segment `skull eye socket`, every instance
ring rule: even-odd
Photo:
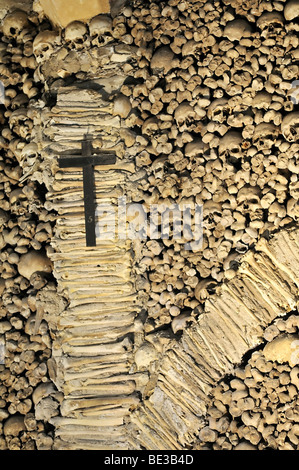
[[[240,264],[237,260],[233,260],[229,262],[229,268],[232,269],[236,270]]]
[[[291,132],[292,136],[296,136],[297,132],[295,128],[294,127],[290,127],[290,134]]]
[[[98,44],[104,44],[105,40],[103,36],[97,36],[97,34],[96,34],[91,37],[92,41],[93,41],[97,40]]]

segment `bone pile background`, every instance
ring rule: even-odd
[[[125,11],[127,28],[130,32],[128,41],[138,46],[138,67],[133,76],[137,82],[122,88],[123,93],[130,97],[139,118],[137,122],[146,148],[136,157],[136,164],[145,172],[138,188],[141,193],[138,197],[148,204],[168,202],[203,204],[204,222],[203,251],[191,253],[183,250],[181,245],[163,239],[154,244],[150,241],[145,248],[138,272],[140,284],[148,295],[148,317],[146,328],[155,328],[172,322],[174,316],[186,313],[196,316],[205,299],[218,283],[233,277],[241,255],[254,246],[258,238],[298,221],[298,109],[291,99],[293,81],[298,77],[298,43],[296,19],[292,21],[292,12],[298,15],[298,4],[291,2],[293,10],[287,4],[276,2],[247,2],[246,7],[240,2],[172,2],[137,3],[137,8]]]

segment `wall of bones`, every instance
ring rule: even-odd
[[[124,426],[128,434],[127,448],[170,449],[297,449],[299,432],[297,393],[299,389],[296,349],[298,338],[298,245],[296,239],[299,210],[299,158],[298,0],[280,1],[174,0],[164,1],[137,0],[124,4],[120,2],[110,13],[96,16],[87,21],[73,21],[64,27],[54,26],[37,0],[25,11],[2,6],[0,34],[1,125],[0,148],[1,179],[0,184],[0,345],[5,345],[5,364],[0,365],[0,449],[55,449],[55,419],[60,417],[64,395],[53,379],[55,366],[52,349],[57,327],[54,319],[66,309],[69,300],[66,292],[61,291],[53,262],[59,234],[55,204],[49,203],[49,192],[58,171],[56,151],[45,155],[45,139],[52,142],[58,134],[50,116],[63,90],[106,79],[101,96],[101,116],[106,132],[97,131],[98,147],[112,146],[117,152],[118,163],[135,164],[134,172],[128,172],[126,186],[127,201],[142,204],[149,215],[152,205],[186,204],[203,206],[203,245],[186,250],[182,241],[172,237],[132,241],[133,264],[132,269],[137,295],[133,340],[132,374],[141,372],[144,377],[136,386],[138,401]],[[213,325],[219,311],[227,324],[219,352],[207,338],[200,340]],[[258,243],[265,243],[267,256],[252,264],[254,271],[246,271],[247,257],[258,250]],[[239,317],[230,322],[245,291],[237,288],[246,276],[254,283],[246,293],[247,304],[238,310]],[[216,362],[205,372],[205,356],[196,357],[203,343],[207,343]],[[192,372],[200,367],[197,383],[190,382],[178,393],[180,382],[186,371]],[[233,292],[223,311],[219,302],[226,285]],[[231,341],[240,323],[241,341],[234,354]],[[184,367],[176,361],[169,365],[176,354],[185,359]],[[277,297],[269,300],[265,291],[270,289]],[[229,358],[227,362],[219,360],[221,352]],[[262,264],[269,266],[269,280]],[[205,325],[204,320],[209,312],[211,316]],[[220,306],[211,313],[213,304]],[[74,130],[74,139],[81,140]]]

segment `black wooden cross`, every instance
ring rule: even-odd
[[[86,135],[84,140],[82,142],[82,154],[77,154],[71,155],[68,153],[61,155],[59,159],[59,167],[61,168],[76,167],[83,168],[83,179],[84,201],[85,219],[86,241],[86,246],[91,247],[96,246],[95,223],[95,205],[94,182],[94,166],[99,165],[113,165],[116,161],[116,156],[114,152],[97,149],[93,149],[91,136]]]

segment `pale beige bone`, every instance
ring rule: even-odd
[[[113,102],[113,115],[119,116],[122,118],[127,118],[131,111],[132,107],[131,103],[129,98],[124,95],[120,94],[121,95],[117,95]]]
[[[98,15],[91,20],[89,24],[89,29],[92,42],[93,45],[102,45],[106,43],[111,37],[112,31],[112,18],[107,15]]]
[[[188,126],[188,125],[192,123],[196,116],[196,113],[194,109],[189,103],[185,102],[182,102],[176,109],[174,113],[174,117],[177,124],[181,130],[186,130]]]
[[[236,158],[241,158],[242,156],[242,150],[241,146],[243,139],[241,134],[235,131],[230,131],[224,135],[225,136],[220,139],[219,148],[219,155],[222,156],[232,156]]]
[[[52,270],[52,263],[45,254],[33,250],[21,256],[18,266],[19,273],[27,279],[30,279],[33,273],[41,271],[42,272],[50,273]]]
[[[231,41],[239,41],[244,37],[250,37],[251,33],[251,27],[249,23],[245,20],[241,19],[237,19],[230,22],[225,26],[223,34],[226,37]]]
[[[36,59],[38,63],[42,62],[49,59],[53,53],[56,47],[60,46],[60,40],[61,40],[59,32],[46,30],[39,33],[35,38],[33,42],[33,51]]]
[[[261,15],[257,20],[257,26],[262,30],[262,34],[267,36],[269,33],[272,35],[276,33],[277,28],[282,28],[284,24],[284,22],[282,14],[278,12],[273,11],[271,12],[266,12]]]
[[[288,362],[292,366],[296,366],[299,362],[299,335],[283,335],[279,336],[265,346],[263,352],[267,360],[271,361],[275,361],[279,363],[284,363]]]
[[[299,15],[299,4],[298,0],[290,0],[285,6],[284,10],[284,14],[285,18],[287,21],[291,21],[298,17]]]
[[[288,114],[284,117],[281,124],[281,128],[283,136],[285,137],[288,142],[295,142],[299,140],[299,112],[296,111]]]
[[[231,111],[231,107],[227,99],[223,98],[219,98],[219,99],[214,100],[208,108],[207,115],[209,119],[222,123],[226,120],[227,116]]]
[[[276,141],[278,137],[279,133],[279,128],[273,124],[269,123],[261,123],[256,126],[256,127],[254,131],[253,138],[253,142],[259,151],[260,150],[270,149]]]
[[[2,23],[3,34],[8,37],[12,37],[10,38],[17,37],[28,25],[28,17],[27,13],[21,10],[15,10],[7,15],[4,19]]]
[[[173,67],[173,61],[175,56],[172,50],[167,46],[162,47],[156,51],[151,60],[150,64],[153,71],[157,71],[158,72],[162,70],[165,73],[169,72]]]
[[[84,42],[88,33],[88,29],[87,25],[82,22],[78,21],[75,21],[66,26],[66,27],[64,31],[64,38],[67,44],[71,47],[73,47],[77,49],[83,48]]]

